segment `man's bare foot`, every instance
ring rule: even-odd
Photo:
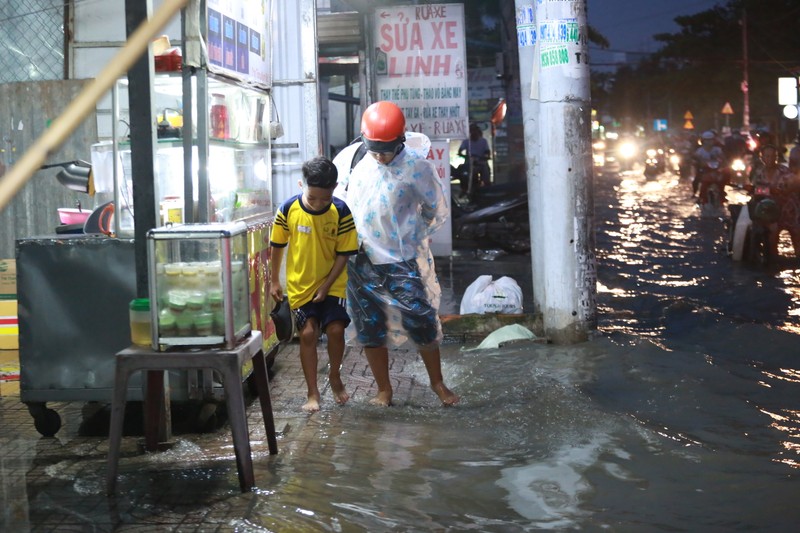
[[[384,407],[388,407],[392,405],[392,391],[379,391],[375,397],[369,401],[370,404]]]
[[[320,400],[319,396],[310,396],[307,401],[302,407],[303,412],[312,413],[320,411]]]
[[[333,378],[329,378],[332,393],[335,401],[341,405],[345,404],[349,399],[349,395],[346,391],[341,379]]]
[[[460,400],[459,396],[447,388],[443,382],[441,382],[435,385],[432,385],[432,389],[438,396],[444,406],[451,406],[457,404]]]

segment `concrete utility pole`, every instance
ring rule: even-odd
[[[545,335],[557,344],[570,344],[585,341],[596,326],[596,269],[595,265],[591,146],[591,115],[587,31],[586,0],[515,0],[517,8],[517,28],[520,47],[520,74],[523,86],[523,116],[529,189],[534,299],[538,310],[542,312]]]
[[[544,285],[544,256],[540,253],[533,253],[534,250],[541,250],[545,226],[535,200],[542,196],[539,162],[539,112],[538,83],[533,83],[532,77],[534,71],[538,71],[538,46],[533,3],[529,0],[515,0],[518,50],[525,154],[529,203],[529,215],[531,250],[534,313],[541,314],[544,310],[543,293],[541,289]]]

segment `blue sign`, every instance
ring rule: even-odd
[[[655,119],[654,122],[653,127],[654,131],[665,131],[668,129],[667,124],[667,120],[665,119]]]

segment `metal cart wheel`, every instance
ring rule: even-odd
[[[58,432],[61,427],[62,423],[60,415],[54,410],[46,407],[46,403],[41,402],[35,403],[28,403],[27,406],[30,413],[34,420],[34,427],[43,437],[52,437]]]

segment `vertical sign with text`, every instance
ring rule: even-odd
[[[374,60],[378,100],[392,101],[404,111],[408,130],[423,133],[432,139],[462,139],[468,136],[468,125],[466,54],[463,4],[431,4],[415,6],[389,6],[375,10]]]
[[[440,140],[436,141],[432,141],[431,149],[427,157],[435,166],[439,177],[443,186],[446,200],[449,206],[451,202],[450,179],[449,148],[449,142],[445,140]],[[431,242],[431,250],[434,256],[448,256],[452,254],[452,216],[432,235]]]

